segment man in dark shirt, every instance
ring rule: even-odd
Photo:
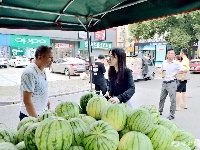
[[[96,94],[100,94],[100,91],[102,91],[102,93],[104,96],[107,90],[106,81],[104,75],[104,74],[106,71],[105,66],[104,68],[104,63],[103,63],[105,58],[104,55],[99,55],[97,61],[96,59],[95,65],[93,65],[92,79],[92,83],[95,84],[95,88]]]

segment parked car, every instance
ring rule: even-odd
[[[196,73],[200,72],[200,59],[194,59],[190,61],[190,72],[192,73]]]
[[[50,67],[51,72],[55,72],[64,73],[66,75],[80,75],[78,74],[82,73],[86,71],[85,65],[85,61],[82,60],[77,58],[67,57],[69,58],[61,58],[53,62],[51,68]]]
[[[27,57],[23,56],[12,56],[11,59],[8,60],[8,65],[10,66],[14,66],[15,68],[21,66],[23,66],[24,67],[29,65],[30,63],[30,62]]]
[[[0,56],[0,67],[2,67],[7,68],[7,64],[8,64],[7,58],[6,58],[2,56]]]

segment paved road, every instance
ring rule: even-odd
[[[187,94],[188,108],[187,110],[183,110],[176,112],[176,116],[174,120],[173,121],[177,123],[181,129],[184,129],[189,131],[196,137],[194,138],[200,139],[200,128],[199,124],[200,120],[199,113],[200,115],[200,100],[199,102],[200,93],[199,95],[200,84],[199,80],[200,74],[191,74],[191,79],[188,83],[187,90],[188,90]],[[134,109],[146,104],[153,104],[157,106],[158,106],[160,91],[162,80],[158,77],[157,79],[150,81],[143,81],[135,82],[136,90],[136,92],[132,98],[133,104]],[[6,126],[13,128],[17,128],[16,127],[19,121],[18,117],[19,109],[19,104],[15,104],[13,105],[1,106],[0,109],[0,121],[6,124]],[[78,103],[80,98],[84,93],[78,93],[76,94],[57,97],[52,97],[50,98],[51,102],[51,109],[54,110],[56,106],[59,102],[59,100],[66,101],[74,101]],[[163,117],[167,117],[169,113],[169,109],[170,105],[169,97],[167,97],[163,114],[162,118]],[[81,87],[81,79],[79,82]]]

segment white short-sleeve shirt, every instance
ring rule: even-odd
[[[23,91],[31,92],[33,93],[32,97],[32,101],[37,115],[41,115],[46,108],[48,100],[48,84],[45,73],[40,70],[37,65],[33,62],[23,70],[21,77],[20,95],[21,101],[20,109],[23,114],[28,115],[28,113],[26,110],[25,103],[24,105],[23,98]]]

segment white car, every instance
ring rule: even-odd
[[[30,63],[29,59],[23,56],[12,56],[11,59],[8,60],[8,65],[10,66],[14,66],[15,68],[21,66],[23,66],[24,67],[29,65]]]
[[[86,70],[85,63],[86,62],[82,60],[77,58],[68,57],[66,58],[61,58],[53,62],[51,67],[50,68],[52,73],[55,72],[64,73],[66,75],[80,75],[78,74],[85,72]]]
[[[0,67],[2,67],[7,68],[7,64],[8,64],[7,58],[6,58],[2,56],[0,56]]]

